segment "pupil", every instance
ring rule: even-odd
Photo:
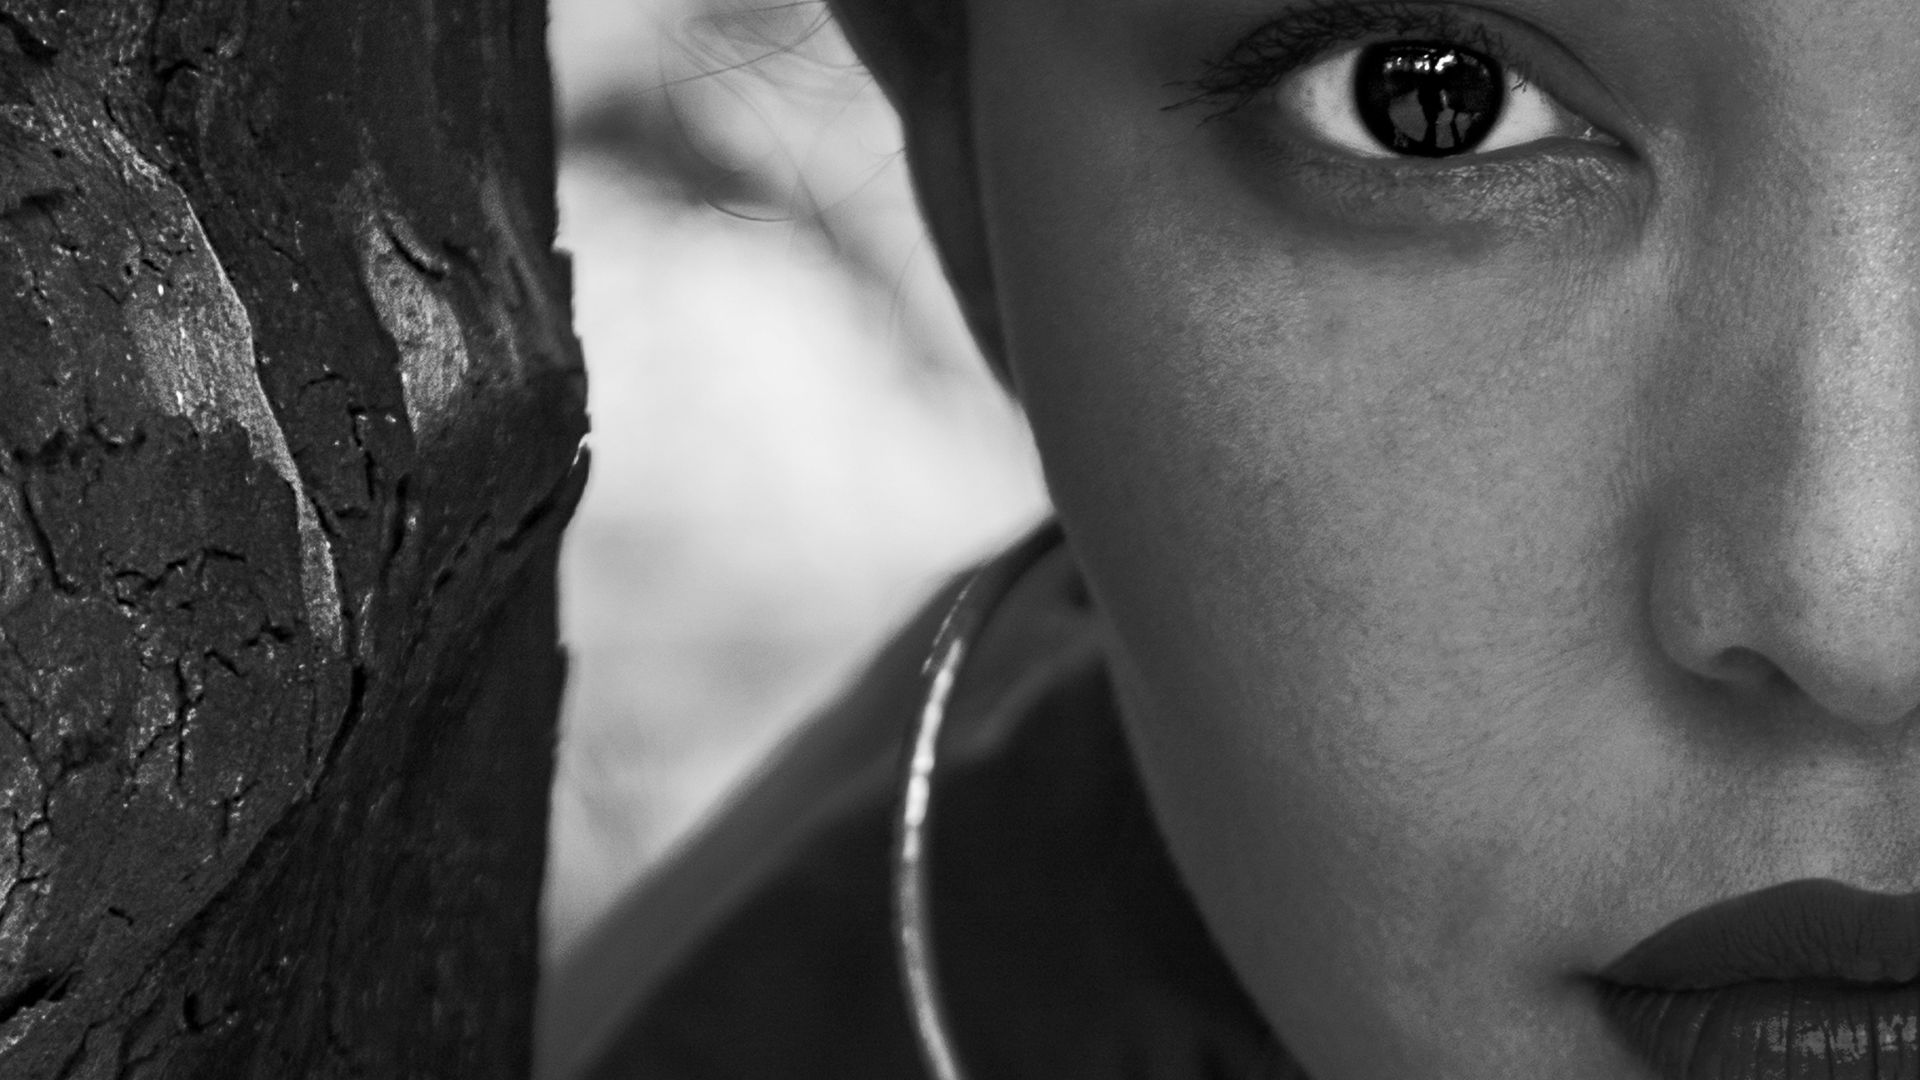
[[[1484,139],[1497,120],[1504,96],[1504,76],[1497,63],[1484,55],[1445,43],[1393,42],[1371,46],[1360,55],[1355,88],[1359,117],[1382,146],[1399,153],[1427,157],[1446,157],[1469,151]]]

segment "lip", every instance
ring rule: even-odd
[[[1920,1080],[1920,894],[1895,895],[1867,892],[1830,880],[1791,882],[1724,901],[1682,917],[1632,948],[1599,975],[1599,1003],[1619,1034],[1663,1080]]]

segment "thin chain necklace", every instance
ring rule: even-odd
[[[933,792],[941,732],[962,666],[991,615],[1025,573],[1064,541],[1058,523],[1049,519],[1007,553],[978,570],[959,593],[945,617],[923,671],[927,681],[926,696],[912,728],[900,785],[901,795],[896,826],[893,872],[897,952],[916,1038],[933,1080],[967,1080],[968,1074],[958,1056],[941,993],[931,925],[928,859],[934,809]]]

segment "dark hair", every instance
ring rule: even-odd
[[[947,93],[965,75],[965,5],[958,0],[829,0],[829,6],[854,46],[897,107],[906,115],[928,93]]]
[[[979,192],[973,169],[972,129],[968,120],[968,54],[967,9],[963,0],[828,0],[847,37],[902,117],[908,163],[936,248],[976,341],[998,377],[1009,382],[1003,338],[993,298],[992,274],[978,218]]]

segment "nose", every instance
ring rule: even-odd
[[[1709,315],[1687,332],[1681,390],[1666,407],[1668,483],[1652,564],[1651,613],[1657,641],[1674,664],[1750,703],[1792,701],[1846,724],[1882,729],[1920,716],[1920,309],[1916,306],[1913,203],[1882,179],[1876,187],[1864,174],[1842,191],[1770,215],[1771,250],[1742,252],[1736,243],[1691,275],[1690,297]]]

